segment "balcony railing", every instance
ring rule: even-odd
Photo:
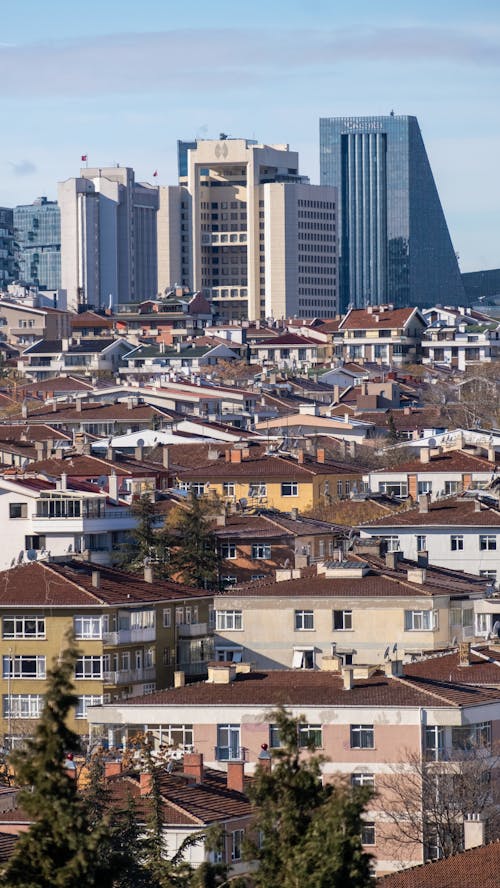
[[[216,761],[246,761],[247,753],[247,749],[243,747],[227,746],[216,746],[214,752]]]
[[[191,624],[181,623],[177,626],[178,635],[181,637],[193,637],[204,636],[208,634],[208,624],[204,622],[189,623]]]
[[[156,627],[149,627],[148,628],[121,630],[110,632],[103,632],[102,640],[105,644],[114,645],[156,641]]]
[[[117,685],[124,684],[147,681],[153,681],[156,677],[156,667],[145,667],[141,669],[127,670],[105,671],[103,675],[104,681],[106,684]]]

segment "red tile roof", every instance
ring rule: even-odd
[[[382,328],[403,328],[407,323],[416,309],[411,307],[405,308],[390,309],[386,307],[374,306],[372,313],[365,309],[352,309],[341,322],[339,326],[340,330],[367,329]],[[378,316],[379,320],[375,320]]]
[[[389,471],[397,474],[414,472],[437,473],[476,472],[492,473],[496,466],[486,458],[470,454],[460,450],[454,450],[442,454],[431,456],[429,463],[425,463],[418,459],[413,459],[405,462],[393,469],[384,469],[373,471],[374,475],[385,473]]]
[[[277,455],[259,458],[246,458],[239,463],[227,462],[222,463],[215,461],[199,467],[184,470],[179,473],[179,477],[186,480],[204,479],[208,480],[229,479],[239,479],[251,481],[258,478],[263,479],[271,479],[275,478],[295,480],[310,481],[317,475],[341,475],[358,476],[362,473],[356,467],[330,461],[322,463],[306,459],[303,464]]]
[[[500,844],[498,842],[468,850],[454,856],[385,876],[377,880],[377,888],[497,888],[500,884]]]
[[[390,516],[378,519],[369,523],[361,522],[360,526],[374,530],[386,527],[411,527],[436,526],[445,528],[449,526],[492,527],[498,527],[500,523],[500,511],[488,505],[482,504],[480,511],[476,511],[474,498],[451,498],[429,503],[429,512],[420,512],[418,508],[398,512]]]

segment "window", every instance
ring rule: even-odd
[[[45,617],[41,616],[7,616],[2,619],[3,638],[7,639],[24,638],[28,639],[45,638]]]
[[[243,652],[243,648],[239,648],[233,647],[230,648],[226,647],[217,647],[215,650],[215,657],[218,662],[232,662],[237,663],[242,662]]]
[[[432,481],[419,481],[417,489],[419,495],[432,492]]]
[[[171,608],[165,608],[167,609],[163,609],[163,628],[171,628],[171,620],[172,616],[171,612]]]
[[[242,847],[244,836],[244,829],[238,829],[231,833],[231,861],[237,861],[241,860],[242,856]]]
[[[445,495],[456,495],[459,491],[459,481],[445,481],[444,486],[444,491]]]
[[[226,497],[231,497],[235,496],[235,483],[231,481],[229,482],[224,482],[223,485],[223,495]]]
[[[205,482],[191,482],[190,487],[191,492],[197,497],[203,496],[205,492]]]
[[[373,725],[351,725],[350,732],[350,744],[351,748],[370,749],[374,748],[374,730]]]
[[[99,639],[102,637],[101,624],[101,618],[98,616],[74,616],[74,631],[76,639]]]
[[[100,656],[84,655],[77,659],[75,667],[75,679],[102,679],[103,675],[102,664],[102,659]]]
[[[375,823],[372,821],[364,821],[362,825],[361,834],[361,838],[362,844],[367,845],[375,845]]]
[[[184,623],[184,607],[176,607],[175,610],[175,625],[178,626]]]
[[[491,582],[491,583],[496,584],[497,576],[497,572],[493,569],[483,569],[478,572],[480,576],[485,578]]]
[[[243,630],[242,610],[228,610],[222,611],[216,610],[216,630]]]
[[[265,560],[271,558],[271,546],[262,544],[252,544],[252,560]]]
[[[417,535],[416,538],[416,546],[417,552],[419,552],[426,551],[427,547],[427,537],[424,535]]]
[[[296,631],[305,631],[314,630],[314,612],[311,610],[296,610],[294,614],[294,625]]]
[[[437,726],[425,726],[425,733],[424,741],[425,747],[425,758],[429,761],[440,761],[444,759],[445,751],[445,736],[444,727],[435,725]]]
[[[315,669],[315,653],[313,648],[304,648],[302,649],[294,649],[293,653],[292,668],[297,669]]]
[[[166,666],[170,666],[171,664],[171,650],[169,647],[165,647],[163,651],[163,665]]]
[[[300,748],[322,748],[322,729],[321,725],[301,724],[298,726],[298,740]]]
[[[438,612],[430,610],[417,610],[415,611],[405,611],[405,631],[428,631],[438,629]]]
[[[259,498],[267,496],[267,484],[252,482],[249,486],[248,494],[249,498]]]
[[[283,482],[281,485],[281,495],[284,497],[294,497],[298,495],[298,486],[297,482],[293,481],[294,482]]]
[[[484,614],[476,614],[476,635],[487,635],[491,630],[491,624],[490,615]]]
[[[235,543],[222,543],[220,552],[221,558],[226,559],[236,559],[236,547]]]
[[[3,717],[6,719],[35,719],[39,718],[42,712],[44,701],[44,696],[36,694],[9,694],[3,696]]]
[[[9,503],[9,518],[13,519],[22,518],[27,518],[27,503]]]
[[[388,552],[399,551],[400,549],[400,540],[398,536],[391,536],[382,538],[386,544],[386,549]]]
[[[193,728],[192,724],[168,724],[161,726],[161,741],[169,746],[183,748],[193,746]]]
[[[3,678],[10,678],[45,679],[46,675],[45,664],[45,656],[19,655],[5,655],[3,658]]]
[[[452,748],[455,750],[468,750],[476,748],[491,748],[491,722],[483,722],[455,728],[452,728]]]
[[[25,541],[24,546],[25,550],[35,550],[39,551],[46,548],[46,535],[25,535]]]
[[[281,740],[279,732],[279,729],[277,725],[272,722],[269,727],[269,746],[272,748],[281,748]]]
[[[351,774],[351,786],[365,786],[374,787],[375,781],[374,774],[369,772],[355,772]]]
[[[464,547],[464,539],[463,535],[450,535],[450,547],[451,551],[463,551]]]
[[[103,701],[102,695],[79,695],[75,716],[78,719],[87,719],[87,707],[98,705],[102,705]]]
[[[386,494],[390,496],[401,497],[408,497],[408,487],[406,482],[386,481],[388,482],[381,482],[379,485],[379,491]]]
[[[240,725],[236,724],[217,725],[217,745],[216,756],[218,761],[239,760],[241,756],[240,741]]]
[[[481,551],[491,551],[496,550],[497,546],[496,541],[496,535],[480,535],[479,540],[479,547]]]
[[[352,610],[333,610],[333,629],[346,631],[347,630],[352,630]]]

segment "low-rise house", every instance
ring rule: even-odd
[[[418,307],[396,308],[392,305],[381,305],[377,306],[369,306],[365,309],[350,309],[339,325],[337,337],[342,337],[342,354],[345,361],[379,362],[391,366],[415,362],[420,352],[422,338],[427,322]]]
[[[264,367],[269,366],[285,370],[297,371],[306,370],[324,362],[325,344],[315,339],[292,332],[286,332],[280,335],[249,346],[250,350],[251,361]]]
[[[154,346],[141,344],[124,355],[120,374],[129,377],[141,376],[160,377],[171,369],[186,374],[193,372],[199,372],[208,368],[217,366],[220,361],[233,361],[239,359],[239,355],[223,343],[201,341],[197,341],[181,343],[176,347]]]
[[[161,300],[148,300],[138,305],[135,310],[119,310],[114,316],[116,331],[126,336],[143,338],[155,343],[170,346],[185,341],[190,337],[201,335],[207,326],[212,323],[211,305],[202,294],[187,292],[181,288],[178,288]]]
[[[10,416],[10,422],[24,423],[29,420],[30,425],[43,424],[76,435],[111,436],[153,427],[172,430],[175,418],[167,408],[147,403],[137,392],[133,395],[122,395],[122,399],[105,400],[89,399],[82,396],[68,402],[53,401],[51,405],[33,408],[23,404],[20,413]]]
[[[116,373],[126,352],[130,350],[131,344],[125,340],[114,338],[95,337],[87,339],[83,338],[78,342],[67,338],[63,338],[55,340],[41,339],[26,348],[20,357],[18,363],[18,370],[20,374],[34,380],[44,380],[51,376],[65,372],[80,372],[89,373],[106,372],[110,374]]]
[[[364,479],[372,493],[384,493],[403,499],[409,497],[415,500],[422,494],[428,494],[433,501],[446,496],[455,495],[464,491],[485,489],[491,482],[496,473],[496,456],[493,448],[488,448],[487,457],[473,454],[457,449],[437,453],[426,447],[421,447],[419,459],[413,458],[390,470],[375,470],[366,475]]]
[[[36,341],[45,338],[50,340],[61,339],[70,335],[72,315],[68,312],[52,308],[37,308],[5,300],[0,300],[0,331],[9,344],[19,348],[21,352]]]
[[[475,364],[483,364],[498,360],[500,356],[500,326],[497,320],[471,309],[461,308],[436,307],[422,312],[429,323],[422,340],[422,364],[441,365],[462,371]]]
[[[295,439],[303,439],[307,436],[322,435],[330,435],[337,438],[341,438],[361,444],[376,437],[376,429],[373,423],[353,418],[346,412],[341,416],[331,416],[321,415],[319,406],[313,402],[306,404],[299,404],[297,412],[280,416],[274,419],[268,419],[255,423],[255,430],[261,434],[266,434],[285,438],[286,440]]]

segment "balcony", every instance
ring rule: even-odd
[[[177,629],[179,637],[190,638],[202,636],[206,636],[208,633],[208,623],[197,623],[188,624],[184,623],[178,624]]]
[[[147,627],[147,628],[120,630],[112,632],[103,632],[102,639],[105,645],[115,645],[135,643],[150,642],[156,640],[156,627]]]
[[[156,679],[156,667],[145,667],[141,669],[128,670],[104,671],[103,676],[104,683],[108,685],[117,685],[141,682],[148,682]]]
[[[217,761],[238,761],[243,762],[247,760],[247,748],[236,746],[216,746],[214,752],[216,762]]]

